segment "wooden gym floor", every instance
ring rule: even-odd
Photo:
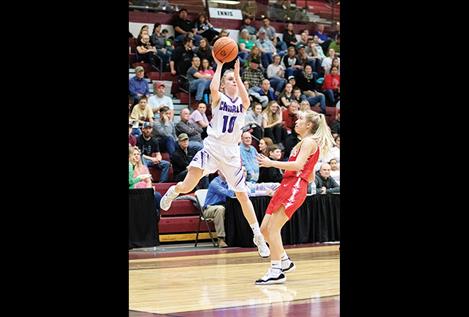
[[[242,248],[211,249],[177,252],[129,252],[129,317],[144,317],[169,316],[173,317],[218,316],[315,316],[334,317],[339,316],[339,245],[304,244],[286,247],[287,253],[297,266],[296,271],[286,274],[287,280],[284,284],[270,285],[255,285],[254,281],[264,275],[270,265],[270,259],[263,259],[258,256],[256,249]]]

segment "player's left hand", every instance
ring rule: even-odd
[[[235,63],[234,66],[234,73],[236,74],[240,74],[240,63],[238,58],[237,58]]]
[[[271,167],[272,165],[272,161],[267,157],[262,154],[260,154],[257,156],[257,160],[258,162],[260,167]]]

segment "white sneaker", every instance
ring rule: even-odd
[[[258,251],[259,255],[263,258],[266,258],[270,256],[270,250],[268,247],[262,234],[258,235],[254,235],[253,241],[256,246],[258,247]]]
[[[161,199],[160,204],[160,209],[167,211],[170,207],[172,202],[179,194],[175,192],[175,189],[176,185],[174,185],[170,187],[165,194]]]
[[[285,282],[286,278],[284,274],[283,274],[281,270],[272,270],[272,268],[270,268],[267,272],[262,278],[255,281],[255,284],[259,285],[280,284]]]
[[[289,260],[291,259],[289,258],[286,260],[282,260],[281,262],[282,272],[286,273],[295,271],[296,267],[296,266],[293,261]]]

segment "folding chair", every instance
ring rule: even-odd
[[[194,247],[197,247],[200,228],[201,222],[204,221],[206,225],[211,239],[214,246],[215,248],[217,245],[213,237],[211,229],[209,225],[210,222],[214,223],[213,222],[213,218],[206,218],[203,213],[203,208],[208,190],[206,189],[198,189],[200,190],[196,190],[195,195],[197,202],[197,206],[196,206],[199,210],[199,221],[198,226],[195,243]]]

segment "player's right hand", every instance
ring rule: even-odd
[[[224,63],[219,61],[215,56],[213,49],[212,51],[212,56],[217,65],[223,65]]]

